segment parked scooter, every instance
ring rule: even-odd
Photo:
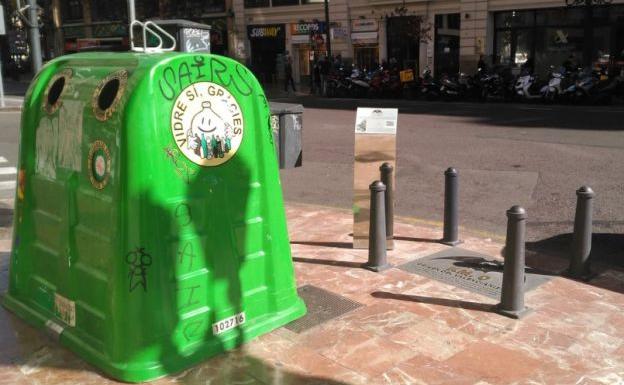
[[[542,87],[541,92],[543,100],[550,103],[557,101],[561,98],[564,91],[569,85],[570,74],[566,72],[566,68],[562,66],[556,71],[552,65],[551,67],[550,78],[546,86]]]
[[[610,104],[614,95],[618,89],[618,82],[617,78],[613,79],[609,79],[608,72],[605,67],[598,71],[593,71],[588,68],[580,72],[578,80],[572,85],[565,90],[565,94],[568,99],[575,103],[606,104]]]
[[[540,83],[537,75],[533,75],[527,69],[523,69],[515,84],[516,98],[529,101],[542,99],[543,97],[542,91],[544,90],[544,84]]]

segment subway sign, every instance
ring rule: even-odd
[[[251,25],[247,27],[248,37],[250,40],[257,39],[284,39],[284,24],[274,24],[272,25]]]

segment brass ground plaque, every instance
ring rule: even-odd
[[[460,248],[452,248],[407,263],[397,267],[408,272],[421,275],[495,299],[500,299],[501,294],[503,265],[502,260]],[[549,280],[553,277],[540,271],[527,267],[525,271],[525,291],[531,291]]]

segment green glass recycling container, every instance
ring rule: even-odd
[[[2,304],[25,320],[57,336],[60,342],[112,377],[129,382],[145,381],[178,371],[292,321],[305,313],[305,305],[297,294],[276,157],[272,141],[269,107],[261,86],[247,68],[234,60],[210,54],[154,53],[95,53],[64,56],[49,63],[34,79],[26,95],[23,109],[9,287]]]

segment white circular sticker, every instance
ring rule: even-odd
[[[106,171],[106,161],[103,155],[99,154],[97,154],[95,160],[95,172],[97,177],[101,179],[104,178]]]
[[[175,100],[171,116],[171,128],[174,139],[178,147],[190,161],[202,166],[216,166],[226,162],[235,155],[242,141],[244,129],[243,117],[239,104],[228,90],[217,84],[210,82],[199,82],[186,87]]]

